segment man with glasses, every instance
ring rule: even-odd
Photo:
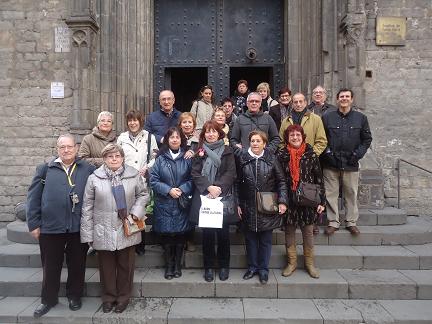
[[[229,140],[231,137],[233,127],[235,122],[237,118],[237,115],[233,112],[234,110],[234,106],[233,102],[230,98],[226,97],[227,98],[222,99],[221,104],[226,115],[226,123],[229,127],[229,130],[227,136]]]
[[[69,308],[73,311],[80,309],[84,285],[86,256],[89,245],[80,243],[80,226],[83,195],[87,179],[96,168],[84,160],[77,158],[78,149],[74,138],[71,134],[60,135],[57,141],[57,149],[58,157],[49,162],[38,166],[34,177],[28,191],[26,216],[29,230],[32,236],[39,241],[43,272],[41,303],[34,312],[34,317],[38,318],[45,314],[58,303],[58,293],[60,285],[60,278],[65,253],[68,272],[66,287],[66,295],[69,301]]]
[[[177,126],[179,117],[181,112],[174,108],[175,99],[174,94],[171,90],[164,90],[160,92],[159,99],[159,104],[160,106],[158,110],[153,112],[149,115],[147,117],[145,124],[144,129],[154,135],[156,138],[159,148],[163,142],[163,137],[169,128]]]
[[[272,117],[276,124],[278,131],[280,130],[281,124],[284,119],[288,116],[291,111],[292,107],[290,106],[292,105],[291,100],[291,91],[288,87],[284,87],[278,91],[278,100],[279,104],[274,106],[270,107],[269,111],[269,115]]]
[[[330,104],[326,102],[327,98],[327,92],[325,88],[320,85],[317,86],[317,87],[313,89],[312,96],[312,101],[307,107],[308,110],[316,114],[321,117],[322,116],[326,113],[330,111],[336,111],[337,109],[335,106]]]
[[[283,121],[279,133],[280,137],[283,141],[285,130],[291,125],[296,124],[302,126],[306,135],[306,142],[311,145],[316,155],[319,156],[323,152],[327,145],[327,140],[323,124],[321,118],[317,115],[311,112],[306,109],[307,103],[305,96],[301,93],[297,93],[292,96],[292,110]]]
[[[266,133],[268,137],[268,144],[266,148],[270,150],[274,154],[280,142],[280,140],[276,124],[269,114],[265,114],[260,110],[262,98],[260,94],[256,92],[252,92],[248,95],[246,103],[248,109],[244,114],[240,114],[234,124],[231,136],[230,142],[232,146],[242,148],[247,150],[249,147],[249,133],[254,130],[260,130]]]

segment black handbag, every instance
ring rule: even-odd
[[[257,191],[256,194],[256,200],[257,210],[259,213],[266,214],[277,214],[279,210],[278,203],[278,194],[275,192],[263,192]]]
[[[316,207],[321,203],[320,192],[320,186],[316,184],[315,184],[300,182],[296,191],[295,199],[295,203],[300,206],[307,207]]]
[[[178,203],[180,208],[184,210],[186,210],[190,209],[192,202],[192,195],[187,195],[183,193],[182,193],[180,197],[178,199]]]
[[[235,224],[239,222],[240,218],[238,217],[237,206],[234,194],[230,193],[223,197],[222,197],[221,201],[223,204],[223,217],[224,223],[229,224]]]

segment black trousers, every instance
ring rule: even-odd
[[[216,238],[217,236],[217,256],[218,264],[219,268],[229,268],[230,258],[230,244],[229,229],[229,225],[226,224],[225,223],[221,229],[209,228],[202,228],[203,235],[202,239],[204,264],[204,269],[213,268],[216,255],[215,250]]]
[[[41,295],[42,303],[50,305],[54,305],[58,303],[58,293],[60,285],[61,272],[64,258],[66,254],[66,261],[68,272],[68,276],[66,286],[66,295],[68,298],[77,299],[82,297],[85,277],[85,269],[86,257],[88,249],[88,245],[80,242],[80,232],[75,233],[49,234],[40,234],[39,241],[43,271],[42,291]]]

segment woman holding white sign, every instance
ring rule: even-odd
[[[238,172],[239,214],[242,219],[245,231],[248,265],[248,271],[244,274],[243,279],[247,280],[252,278],[255,274],[259,274],[259,279],[262,284],[266,284],[268,280],[268,265],[271,254],[272,242],[272,230],[281,226],[284,214],[287,208],[287,187],[285,182],[284,171],[275,156],[270,152],[264,149],[268,141],[267,135],[263,131],[254,130],[249,135],[249,142],[250,146],[248,151],[241,151],[239,158]]]
[[[234,155],[232,149],[224,144],[224,140],[225,134],[218,123],[214,119],[205,123],[200,134],[198,149],[192,161],[192,169],[191,173],[195,187],[193,198],[190,218],[192,222],[198,224],[200,221],[201,196],[213,199],[225,198],[232,194],[232,189],[236,176],[236,171]],[[221,281],[227,280],[229,276],[230,248],[229,231],[229,222],[228,216],[224,212],[222,221],[219,226],[216,225],[212,228],[203,228],[203,252],[205,273],[204,274],[204,279],[209,282],[214,280],[213,270],[214,266],[215,252],[215,236],[217,236],[217,257],[219,269],[219,277]]]

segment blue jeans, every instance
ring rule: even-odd
[[[248,270],[252,271],[252,272],[264,274],[269,272],[268,266],[271,254],[272,244],[272,230],[263,231],[259,232],[254,232],[246,229],[245,234],[246,244],[248,263]]]

